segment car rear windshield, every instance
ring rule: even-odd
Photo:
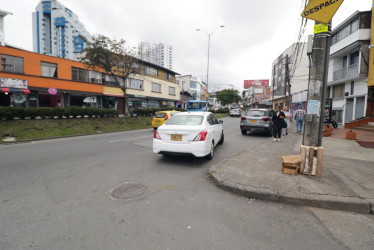
[[[198,125],[202,124],[203,118],[203,116],[199,115],[177,115],[172,117],[164,124],[169,125]]]
[[[253,117],[260,117],[267,116],[266,111],[254,110],[249,110],[246,112],[246,116]]]
[[[232,112],[239,112],[239,109],[232,109]]]
[[[157,118],[165,118],[165,113],[156,113],[155,116]]]

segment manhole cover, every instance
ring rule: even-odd
[[[143,185],[138,183],[124,183],[114,189],[113,190],[111,193],[111,196],[116,199],[122,199],[129,200],[137,198],[141,196],[145,193],[147,189],[146,186]]]

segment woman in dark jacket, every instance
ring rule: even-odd
[[[275,112],[273,112],[272,123],[273,121],[273,130],[274,138],[273,140],[274,142],[277,141],[279,142],[281,137],[282,125],[284,122],[285,115],[283,111],[281,111],[279,106],[277,106]]]

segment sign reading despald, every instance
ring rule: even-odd
[[[313,20],[323,23],[328,24],[331,20],[334,15],[343,2],[345,0],[310,0],[308,4],[301,15],[302,17]]]
[[[269,80],[244,80],[244,89],[248,89],[251,86],[259,86],[268,87],[269,85]]]

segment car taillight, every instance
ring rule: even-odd
[[[154,133],[154,139],[158,139],[161,140],[161,138],[157,130],[155,130]]]
[[[165,115],[165,120],[169,119],[168,118],[168,115],[166,113]]]
[[[206,137],[208,132],[207,131],[203,131],[201,132],[195,137],[193,141],[205,141]]]
[[[261,120],[266,121],[264,122],[268,122],[270,119],[266,117],[261,119]]]
[[[241,117],[241,120],[246,120],[246,117]]]

